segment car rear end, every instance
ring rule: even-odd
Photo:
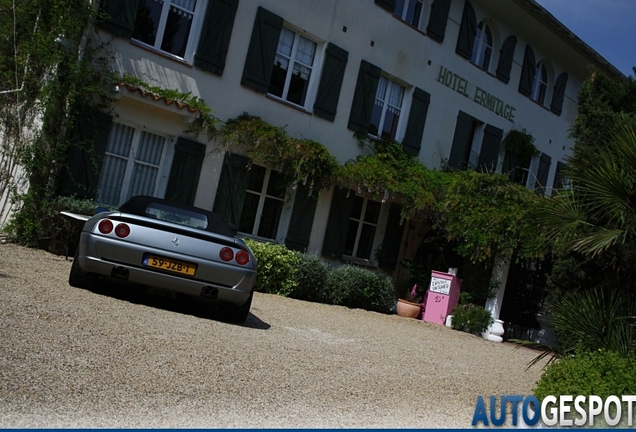
[[[251,251],[242,240],[149,217],[119,212],[112,212],[95,216],[86,222],[80,239],[78,259],[82,271],[129,282],[197,297],[201,296],[238,305],[245,303],[251,296],[256,276],[257,262]]]

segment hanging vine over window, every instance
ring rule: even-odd
[[[189,111],[198,113],[197,117],[189,128],[183,132],[196,134],[203,132],[210,138],[214,137],[217,133],[217,128],[219,121],[212,113],[212,109],[206,104],[204,100],[196,96],[192,96],[191,92],[182,92],[175,89],[167,89],[156,86],[152,86],[140,79],[125,73],[124,75],[114,77],[115,84],[125,84],[134,88],[138,88],[153,95],[157,99],[162,98],[168,103],[174,102],[178,104],[187,106]]]
[[[418,159],[405,154],[400,143],[393,141],[380,140],[370,142],[373,153],[369,155],[362,155],[347,163],[338,170],[338,182],[359,188],[359,192],[367,193],[383,202],[400,197],[403,205],[402,214],[402,219],[411,219],[420,213],[425,213],[431,210],[446,178],[443,173],[429,169]]]
[[[529,165],[531,159],[539,155],[539,152],[534,144],[535,138],[524,128],[520,129],[511,129],[506,135],[506,136],[502,142],[502,146],[505,151],[515,155],[519,158],[519,163],[525,165]]]
[[[300,184],[307,186],[312,196],[317,196],[321,189],[330,187],[333,183],[338,166],[338,162],[325,146],[315,140],[301,139],[292,137],[282,128],[271,125],[259,117],[244,114],[236,118],[228,120],[220,130],[226,147],[243,148],[251,159],[255,162],[276,170],[281,171],[285,184],[292,185]]]
[[[360,192],[369,194],[376,199],[397,199],[402,202],[402,219],[420,219],[430,226],[436,226],[447,239],[458,244],[458,252],[475,263],[490,259],[502,250],[516,249],[521,257],[541,258],[545,252],[538,241],[538,234],[529,214],[540,200],[532,191],[510,182],[506,176],[500,174],[480,173],[475,171],[447,172],[428,169],[421,161],[406,154],[398,142],[371,141],[372,154],[360,156],[341,167],[338,172],[338,179],[340,183],[359,188]]]

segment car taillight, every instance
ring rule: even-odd
[[[244,265],[248,263],[250,259],[249,254],[245,251],[239,251],[236,255],[236,262],[241,265]]]
[[[123,238],[127,237],[130,233],[130,228],[127,224],[123,223],[121,223],[117,225],[115,229],[115,233],[118,237]]]
[[[107,219],[104,219],[99,222],[98,227],[99,231],[103,234],[109,234],[113,229],[113,224],[111,220]]]
[[[227,262],[233,259],[234,255],[234,253],[232,249],[228,247],[225,247],[221,249],[220,253],[220,257],[223,261]]]

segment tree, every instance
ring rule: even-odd
[[[576,158],[571,159],[568,174],[572,188],[559,194],[547,202],[543,222],[548,238],[562,242],[567,249],[579,252],[594,257],[615,246],[630,244],[636,244],[636,128],[627,126],[620,126],[612,135],[597,148],[593,162]]]
[[[2,143],[0,150],[0,196],[12,192],[12,201],[18,204],[18,215],[25,223],[26,231],[18,233],[23,241],[32,245],[42,236],[41,211],[54,195],[60,174],[66,167],[66,156],[73,143],[71,137],[80,114],[88,111],[90,107],[105,107],[106,93],[104,84],[109,80],[109,69],[104,67],[106,59],[99,56],[100,49],[88,35],[96,13],[91,0],[26,0],[20,1],[0,0],[0,28],[5,36],[0,43],[0,136]],[[16,166],[23,170],[24,180],[28,181],[28,191],[17,189]]]
[[[572,128],[572,135],[575,139],[573,154],[567,161],[566,173],[569,187],[544,201],[537,218],[547,240],[553,246],[554,260],[553,271],[548,280],[552,288],[548,301],[554,313],[561,352],[573,351],[578,345],[590,351],[609,348],[625,355],[633,355],[634,337],[632,316],[636,310],[636,195],[636,84],[633,78],[622,80],[613,80],[599,72],[594,72],[579,91],[579,113]]]

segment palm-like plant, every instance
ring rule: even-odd
[[[545,202],[539,220],[548,239],[564,245],[568,249],[594,256],[613,246],[636,240],[636,130],[632,127],[622,126],[611,136],[606,145],[598,148],[595,161],[575,159],[570,159],[570,165],[567,173],[570,180],[571,188],[560,192]]]

